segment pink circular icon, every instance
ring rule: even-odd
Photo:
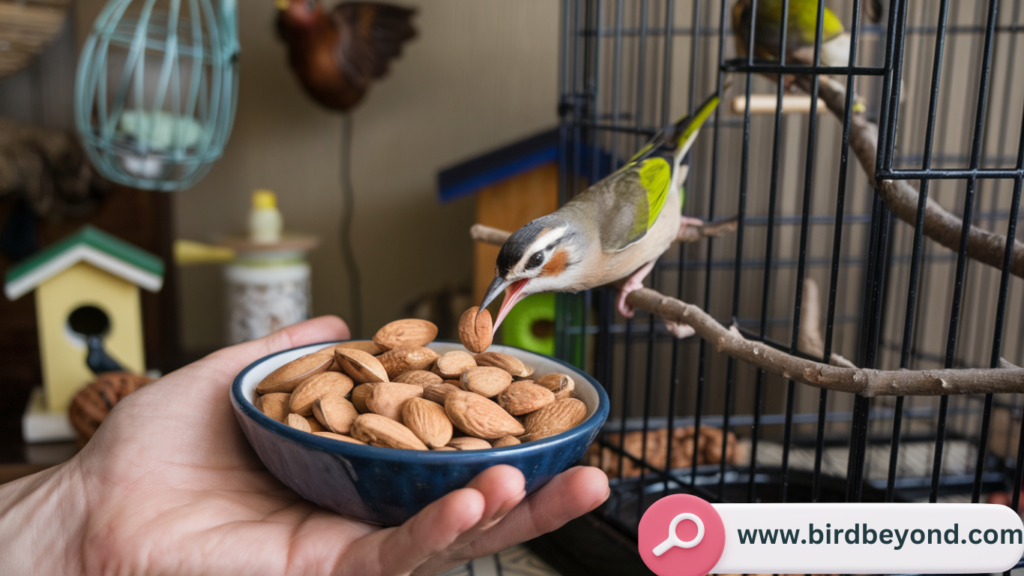
[[[725,543],[725,529],[720,516],[711,504],[696,496],[679,494],[662,498],[649,507],[643,516],[639,525],[638,548],[645,563],[657,576],[703,576],[709,573],[718,562],[723,552]]]

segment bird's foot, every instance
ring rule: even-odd
[[[643,288],[643,280],[650,272],[653,269],[654,263],[653,261],[646,264],[630,275],[619,291],[616,301],[617,309],[622,316],[626,318],[634,318],[634,308],[627,303],[626,299],[630,293],[638,289]]]
[[[695,330],[689,324],[679,323],[667,320],[665,320],[665,325],[668,332],[678,339],[684,339],[696,334]]]
[[[680,228],[682,229],[688,226],[702,226],[706,223],[702,219],[680,215]]]

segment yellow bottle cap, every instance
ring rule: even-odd
[[[276,196],[273,191],[265,189],[254,190],[252,199],[254,208],[259,209],[271,209],[276,208]]]

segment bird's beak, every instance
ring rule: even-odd
[[[499,276],[494,279],[490,285],[479,309],[481,311],[485,309],[504,289],[505,297],[500,309],[496,320],[493,325],[493,333],[495,333],[502,322],[512,308],[527,295],[522,292],[529,279],[525,279],[513,282],[508,282]]]

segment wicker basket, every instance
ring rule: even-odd
[[[23,0],[15,2],[9,1],[0,1],[0,78],[15,73],[27,66],[32,57],[40,52],[56,35],[61,30],[67,15],[69,0]]]

